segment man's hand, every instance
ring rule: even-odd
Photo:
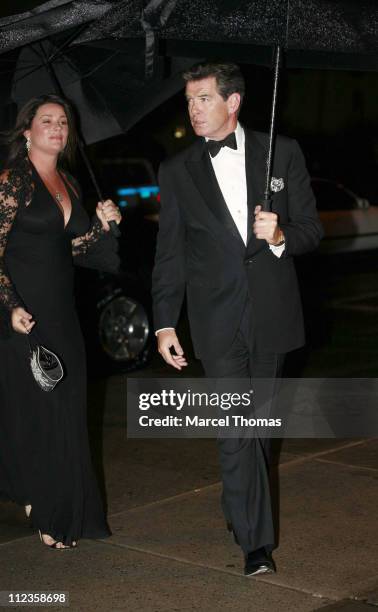
[[[188,364],[184,356],[184,353],[176,334],[174,330],[162,330],[157,333],[158,349],[159,352],[165,361],[170,365],[179,370]],[[176,355],[172,355],[169,348],[174,348]]]
[[[275,245],[283,240],[283,234],[278,224],[278,217],[276,213],[262,211],[262,206],[256,206],[254,211],[255,215],[255,221],[253,227],[253,231],[257,238],[266,240],[268,244]]]
[[[11,319],[12,326],[15,332],[26,334],[30,332],[35,323],[31,314],[27,312],[23,307],[17,307],[12,310]]]

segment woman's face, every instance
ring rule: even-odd
[[[64,150],[67,142],[69,130],[67,117],[63,107],[55,103],[46,103],[39,107],[29,129],[24,132],[25,138],[30,137],[31,143],[31,152],[35,152],[39,151],[49,154],[57,155]]]

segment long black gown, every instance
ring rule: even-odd
[[[105,233],[98,219],[90,227],[90,221],[80,202],[79,188],[67,174],[63,175],[72,205],[72,212],[66,227],[61,209],[45,186],[31,162],[25,159],[21,167],[2,175],[0,183],[0,300],[3,313],[10,313],[15,306],[23,305],[34,317],[39,340],[61,357],[65,368],[65,377],[52,392],[43,392],[32,377],[28,360],[28,337],[10,330],[0,338],[0,496],[23,505],[32,504],[32,519],[35,527],[67,545],[81,538],[101,538],[110,534],[92,467],[88,440],[86,410],[86,376],[85,351],[76,311],[73,292],[74,258],[90,249]]]

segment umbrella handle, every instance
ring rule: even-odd
[[[275,128],[277,98],[278,86],[281,62],[282,50],[281,45],[275,45],[274,75],[272,103],[269,136],[269,141],[268,152],[266,162],[266,171],[264,195],[262,202],[262,210],[270,212],[272,205],[272,198],[271,183],[272,167],[274,146]]]

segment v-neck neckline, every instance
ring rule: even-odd
[[[53,201],[61,216],[63,221],[63,226],[64,232],[70,223],[73,211],[73,207],[72,202],[71,195],[68,190],[69,190],[69,186],[64,177],[57,167],[57,171],[66,188],[67,194],[69,198],[70,204],[70,214],[66,224],[65,221],[64,210],[48,188],[46,184],[43,180],[37,169],[29,157],[29,160],[37,175],[40,181],[49,195]]]

